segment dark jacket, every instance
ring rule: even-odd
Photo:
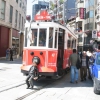
[[[34,78],[35,76],[36,78],[38,71],[37,67],[32,66],[29,71],[29,76],[33,75]]]
[[[13,50],[11,48],[10,53],[10,55],[13,55]]]

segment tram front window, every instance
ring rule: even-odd
[[[32,33],[30,39],[30,46],[37,46],[37,29],[32,29]]]
[[[44,46],[42,47],[46,46],[46,39],[47,29],[39,29],[39,46]]]

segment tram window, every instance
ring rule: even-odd
[[[47,29],[39,29],[39,46],[46,46],[46,39]]]
[[[53,28],[49,28],[49,48],[53,48]]]
[[[68,39],[67,44],[68,49],[70,49],[71,45],[71,40],[69,40]]]
[[[57,31],[55,34],[55,46],[53,47],[57,48]]]
[[[72,48],[74,48],[74,40],[72,40]]]
[[[30,46],[37,46],[37,31],[39,30],[35,29],[32,29],[32,33],[30,39]]]

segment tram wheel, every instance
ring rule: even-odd
[[[47,79],[51,79],[53,77],[51,76],[46,76]]]
[[[58,74],[59,76],[63,76],[64,72],[65,71],[61,68],[58,69]]]

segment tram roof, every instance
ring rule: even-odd
[[[33,22],[29,23],[29,22],[25,24],[25,27],[30,27],[30,23],[31,25],[31,29],[36,28],[42,28],[47,27],[45,28],[52,27],[60,28],[64,29],[71,35],[75,38],[77,38],[77,35],[76,37],[75,33],[72,32],[69,28],[62,25],[58,23],[54,22]]]

